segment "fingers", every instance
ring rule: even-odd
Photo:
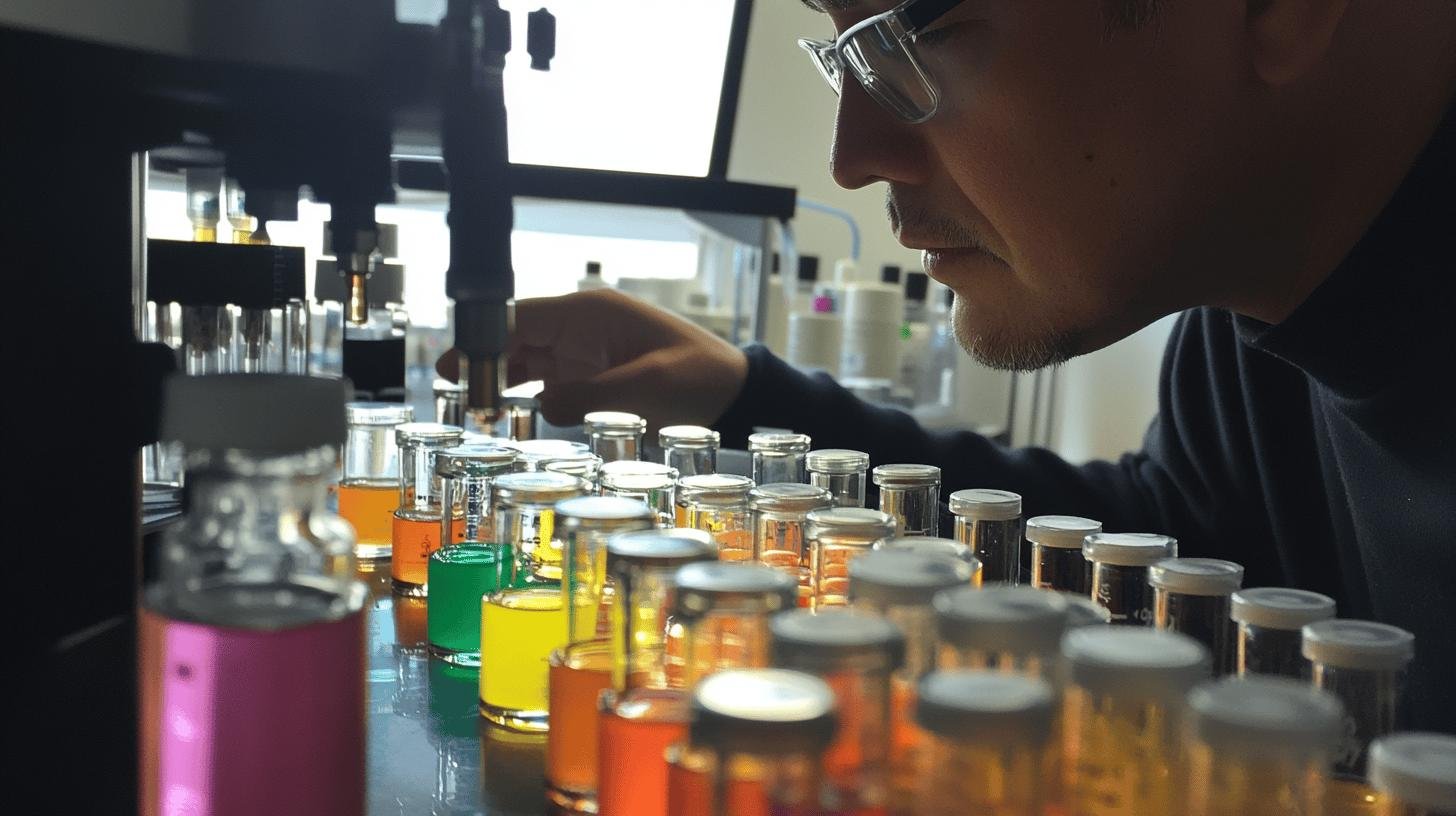
[[[663,393],[662,359],[656,354],[649,354],[602,372],[588,379],[548,382],[540,397],[542,414],[552,424],[560,426],[579,424],[586,412],[598,410],[619,410],[635,413],[651,421],[662,413],[661,397]]]

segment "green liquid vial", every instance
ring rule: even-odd
[[[481,597],[501,589],[502,571],[508,569],[509,557],[506,548],[496,544],[463,543],[442,548],[430,555],[428,562],[428,580],[431,592],[427,612],[427,629],[430,652],[448,662],[463,666],[478,667],[481,642],[480,625]]]

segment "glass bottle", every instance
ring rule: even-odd
[[[1147,581],[1149,568],[1160,560],[1177,557],[1177,541],[1173,537],[1147,533],[1098,533],[1086,537],[1083,546],[1083,557],[1090,563],[1091,581],[1091,598],[1110,611],[1112,624],[1146,626],[1152,623],[1153,604],[1152,590]]]
[[[926,555],[935,555],[948,556],[964,562],[972,569],[971,586],[980,587],[983,582],[983,569],[980,561],[966,544],[950,539],[928,536],[903,536],[888,539],[878,542],[872,548],[876,550],[906,551]]]
[[[731,669],[704,680],[693,690],[688,743],[671,748],[667,810],[674,816],[816,816],[822,812],[819,807],[821,757],[835,734],[837,722],[834,695],[825,683],[812,675],[781,669]]]
[[[939,509],[941,478],[940,468],[922,464],[886,464],[874,468],[872,475],[874,483],[879,489],[879,509],[896,519],[900,535],[908,536],[921,535],[936,536],[940,534]]]
[[[812,441],[808,435],[789,432],[765,432],[752,434],[748,438],[748,450],[751,456],[751,474],[754,484],[785,483],[802,483],[807,482],[805,460]]]
[[[676,501],[678,526],[704,530],[710,533],[720,545],[720,559],[727,561],[747,561],[753,558],[753,541],[749,523],[749,493],[756,483],[745,477],[728,474],[710,474],[681,477],[677,483]]]
[[[811,578],[810,608],[817,609],[846,604],[849,581],[849,566],[853,560],[869,552],[875,544],[896,536],[896,522],[889,514],[864,508],[833,508],[825,510],[812,511],[806,516]]]
[[[545,460],[539,463],[540,471],[563,473],[577,477],[587,482],[592,492],[597,492],[600,487],[600,472],[603,465],[601,458],[588,452],[584,452]]]
[[[882,617],[844,608],[815,613],[803,609],[778,615],[771,622],[773,666],[811,673],[823,679],[836,694],[841,728],[824,757],[824,793],[818,800],[832,804],[832,810],[865,816],[888,813],[891,806],[890,775],[890,676],[904,664],[905,638],[895,625]]]
[[[1335,757],[1336,799],[1344,798],[1364,775],[1367,749],[1371,740],[1395,731],[1409,663],[1414,657],[1414,636],[1407,631],[1391,625],[1362,620],[1331,619],[1305,625],[1302,631],[1302,654],[1310,663],[1314,686],[1333,692],[1344,703],[1346,719],[1341,742]]]
[[[434,471],[433,455],[440,450],[459,445],[463,434],[462,428],[436,423],[404,423],[396,427],[395,433],[400,459],[399,504],[393,515],[391,570],[394,589],[398,595],[427,596],[427,559],[440,545],[439,537],[442,523],[438,478]]]
[[[1158,562],[1149,569],[1148,581],[1153,591],[1153,624],[1155,628],[1181,632],[1198,640],[1210,650],[1214,677],[1233,673],[1235,664],[1235,627],[1230,617],[1231,595],[1241,587],[1244,570],[1242,566],[1229,561],[1200,558],[1171,558]]]
[[[339,514],[354,527],[356,534],[356,557],[363,560],[387,559],[392,551],[392,514],[399,506],[400,466],[395,427],[413,420],[413,408],[406,405],[386,403],[352,402],[345,407],[348,430],[343,452],[343,467],[337,497]]]
[[[794,577],[799,584],[799,603],[801,607],[809,606],[812,595],[810,556],[806,543],[805,528],[809,512],[832,507],[832,498],[826,489],[798,483],[777,483],[755,487],[750,492],[749,503],[753,540],[753,558],[759,562],[779,569]]]
[[[566,645],[550,654],[548,692],[551,727],[547,743],[546,781],[549,800],[560,807],[577,812],[595,812],[598,728],[597,702],[601,692],[611,687],[611,653],[607,609],[616,599],[606,591],[606,543],[612,535],[653,529],[657,516],[640,501],[613,496],[588,496],[561,501],[555,508],[556,523],[565,541],[563,599],[569,609]]]
[[[1369,753],[1369,771],[1371,784],[1377,793],[1379,816],[1449,816],[1456,813],[1456,736],[1435,733],[1405,732],[1385,736],[1373,741]]]
[[[659,432],[659,445],[663,452],[665,465],[675,469],[682,476],[717,473],[717,457],[720,444],[719,432],[700,426],[676,425],[662,428]]]
[[[983,582],[1021,584],[1021,560],[1020,556],[1022,536],[1021,495],[1007,491],[986,489],[969,489],[952,492],[948,506],[955,519],[955,539],[969,546],[983,566]]]
[[[1044,786],[1041,772],[1053,731],[1055,696],[1050,684],[1038,678],[983,671],[951,670],[934,672],[922,680],[917,691],[915,719],[927,735],[919,770],[914,812],[918,816],[938,816],[951,813],[972,813],[987,816],[1024,816],[1042,813]]]
[[[1182,734],[1187,692],[1211,675],[1207,650],[1195,640],[1173,632],[1117,626],[1077,628],[1063,639],[1063,655],[1068,665],[1068,685],[1065,692],[1062,724],[1063,746],[1063,772],[1066,812],[1094,816],[1136,816],[1178,813],[1182,805],[1186,764]]]
[[[523,471],[532,472],[543,470],[547,463],[593,453],[585,443],[556,439],[536,439],[509,442],[509,446],[519,452]]]
[[[467,390],[465,385],[442,379],[436,379],[432,386],[435,408],[435,420],[441,423],[465,427],[465,414],[464,407]]]
[[[613,411],[598,411],[586,414],[584,418],[584,431],[588,439],[591,452],[601,457],[604,462],[641,459],[643,436],[646,430],[646,422],[636,414]]]
[[[1067,630],[1068,611],[1066,601],[1057,593],[1035,590],[1029,587],[992,586],[982,589],[962,587],[935,596],[936,627],[939,642],[938,665],[944,669],[993,670],[1039,677],[1055,683],[1062,637]]]
[[[162,813],[176,803],[225,804],[238,812],[358,813],[364,810],[365,607],[368,591],[355,577],[354,536],[348,524],[325,509],[326,498],[345,436],[346,384],[339,380],[262,374],[207,377],[173,377],[166,384],[161,437],[185,447],[190,509],[182,521],[165,531],[157,580],[144,589],[138,616],[139,720],[141,735],[141,811]],[[258,746],[267,746],[268,763],[258,762]]]
[[[1086,536],[1102,532],[1101,522],[1076,516],[1044,515],[1027,519],[1024,537],[1030,546],[1031,584],[1036,588],[1068,592],[1084,595],[1090,594],[1091,581],[1089,564],[1081,552]]]
[[[675,501],[678,472],[668,465],[634,460],[620,460],[603,464],[600,471],[601,494],[637,499],[653,510],[659,526],[672,526],[676,513]]]
[[[1343,708],[1335,696],[1288,678],[1254,677],[1206,681],[1189,692],[1188,781],[1184,812],[1192,816],[1278,816],[1323,813],[1332,749],[1339,737]]]
[[[535,584],[555,584],[561,580],[563,549],[560,530],[556,529],[554,507],[557,502],[586,495],[589,486],[582,480],[564,473],[544,472],[518,472],[498,476],[493,480],[492,513],[495,536],[499,542],[509,546],[511,567],[511,585],[519,587]]]
[[[1301,653],[1301,631],[1304,625],[1336,617],[1336,602],[1324,594],[1290,588],[1262,587],[1239,590],[1232,595],[1230,617],[1237,626],[1236,661],[1238,674],[1266,674],[1307,680],[1310,668]]]
[[[836,507],[864,507],[866,499],[866,485],[870,459],[867,453],[844,449],[822,449],[808,452],[805,457],[809,484],[829,490]]]

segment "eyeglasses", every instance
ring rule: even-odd
[[[834,41],[798,39],[799,46],[807,51],[815,65],[836,93],[840,92],[846,68],[878,104],[910,123],[923,123],[934,115],[939,105],[939,92],[934,81],[915,54],[914,39],[924,29],[964,0],[907,0],[891,10],[866,18],[845,31]]]

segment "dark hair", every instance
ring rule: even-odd
[[[1155,17],[1160,0],[1104,0],[1105,9],[1109,24],[1113,27],[1137,28],[1147,24]]]

